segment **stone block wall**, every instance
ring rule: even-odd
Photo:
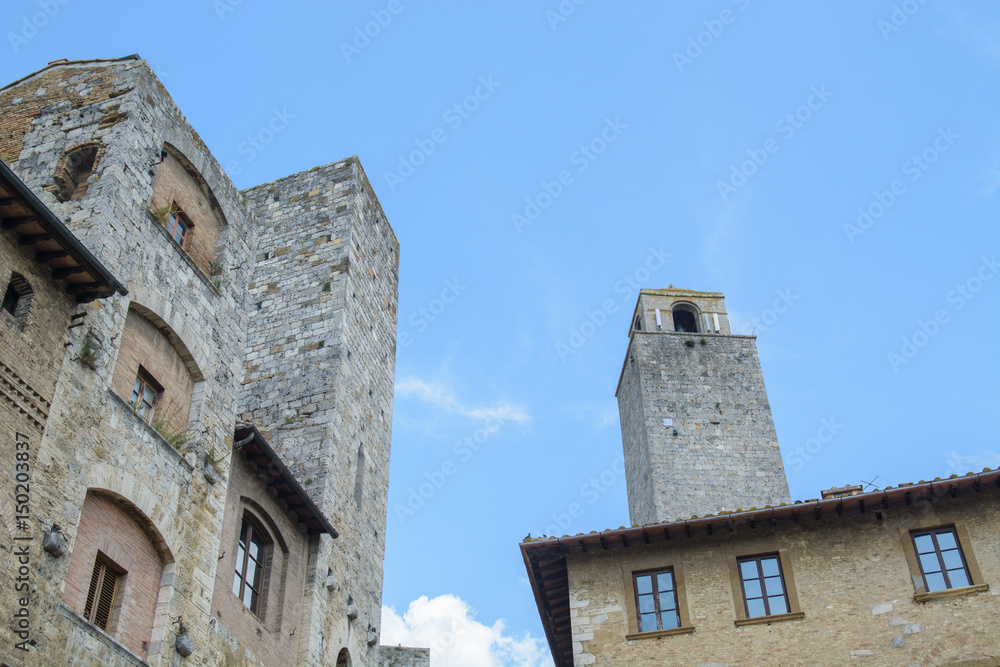
[[[754,337],[635,331],[627,352],[618,394],[626,459],[631,523],[641,524],[789,502],[789,494]]]
[[[426,648],[396,647],[383,646],[380,649],[380,667],[429,667],[430,663],[430,650]]]
[[[257,228],[230,182],[143,60],[126,59],[57,64],[0,90],[0,152],[12,169],[129,290],[127,298],[118,296],[84,306],[84,325],[65,335],[66,325],[52,328],[70,344],[51,366],[59,375],[44,435],[33,444],[35,524],[36,536],[53,524],[62,526],[71,554],[56,558],[37,550],[33,598],[35,648],[13,664],[132,664],[125,648],[106,637],[80,638],[90,632],[61,600],[68,566],[75,548],[81,509],[88,490],[100,490],[125,500],[155,528],[164,563],[147,660],[153,666],[171,662],[177,617],[183,618],[201,656],[209,643],[210,606],[225,498],[225,484],[211,485],[201,474],[203,452],[210,448],[221,456],[231,443],[245,340],[244,304]],[[127,312],[133,305],[153,314],[181,342],[203,377],[193,388],[185,442],[172,447],[110,389]],[[153,181],[164,143],[177,147],[202,174],[218,201],[226,224],[218,244],[224,283],[221,290],[168,236],[150,211]],[[60,203],[52,194],[59,163],[66,149],[84,142],[99,142],[104,148],[83,198]],[[74,360],[87,339],[98,351],[93,369]]]
[[[307,643],[313,659],[334,662],[341,647],[349,648],[354,664],[377,665],[390,441],[398,277],[398,243],[356,157],[249,189],[243,193],[261,223],[261,239],[257,254],[257,269],[251,289],[250,326],[243,404],[243,419],[263,426],[270,443],[341,533],[337,541],[321,540],[315,557],[309,616],[315,638]],[[319,585],[330,575],[340,583],[333,595]],[[358,619],[347,619],[348,604],[358,607]]]

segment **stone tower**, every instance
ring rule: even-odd
[[[722,294],[671,288],[641,291],[630,327],[630,341],[617,389],[625,459],[631,524],[646,524],[720,512],[788,503],[790,498],[754,337],[732,334]]]
[[[322,597],[313,599],[307,646],[316,653],[307,664],[322,664],[324,645],[348,645],[353,628],[343,613],[352,604],[369,630],[363,657],[353,650],[355,664],[374,665],[378,660],[377,625],[380,619],[394,373],[399,245],[356,156],[255,187],[241,192],[260,224],[260,237],[253,280],[249,289],[247,367],[241,403],[243,420],[265,426],[276,452],[340,532],[338,540],[321,542],[317,563],[332,563],[329,574],[337,580],[339,589],[332,605]]]

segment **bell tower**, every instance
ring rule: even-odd
[[[641,291],[629,330],[630,341],[616,393],[620,411],[631,524],[644,524],[791,502],[756,346],[756,337],[732,334],[722,294],[670,288]]]

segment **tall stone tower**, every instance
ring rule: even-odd
[[[321,597],[312,598],[309,622],[308,664],[333,664],[323,647],[351,646],[352,631],[370,635],[361,644],[366,656],[352,650],[354,664],[373,665],[378,663],[377,626],[380,620],[394,374],[399,245],[358,159],[354,157],[254,187],[241,193],[260,223],[260,239],[249,300],[247,362],[241,405],[244,420],[263,425],[273,448],[340,532],[339,539],[320,543],[318,577],[333,576],[339,583],[333,605]],[[361,628],[354,628],[343,613],[348,606],[358,609]]]
[[[788,503],[789,493],[765,387],[754,336],[732,335],[722,294],[671,288],[641,291],[629,330],[630,341],[617,390],[621,421],[631,523],[645,524],[739,509]]]

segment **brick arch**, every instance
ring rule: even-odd
[[[193,339],[194,335],[187,323],[187,318],[180,312],[170,307],[164,297],[150,290],[137,289],[133,292],[145,292],[144,296],[148,296],[150,307],[134,296],[128,307],[150,322],[162,333],[167,337],[175,351],[184,362],[194,382],[200,382],[206,379],[201,369],[206,366],[206,361],[199,362],[195,357],[195,353],[185,342],[185,338]],[[172,322],[168,322],[165,318],[160,316],[157,312],[165,312]],[[155,303],[161,307],[155,311],[151,306]],[[178,330],[183,332],[184,336],[177,334]]]
[[[160,533],[149,516],[121,494],[101,488],[89,488],[86,493],[81,506],[63,589],[63,601],[69,608],[95,622],[88,614],[91,609],[89,591],[95,590],[96,583],[110,571],[119,576],[113,587],[113,600],[107,626],[100,626],[125,647],[143,657],[151,648],[154,629],[162,628],[169,621],[169,616],[158,610],[158,606],[172,597],[172,583],[173,557]],[[98,566],[105,568],[105,574],[97,575]]]
[[[181,542],[171,510],[163,501],[164,499],[140,481],[139,478],[117,467],[105,464],[95,464],[88,469],[87,484],[88,492],[93,492],[113,498],[120,504],[131,508],[134,515],[158,548],[165,565],[172,563],[178,546]]]

